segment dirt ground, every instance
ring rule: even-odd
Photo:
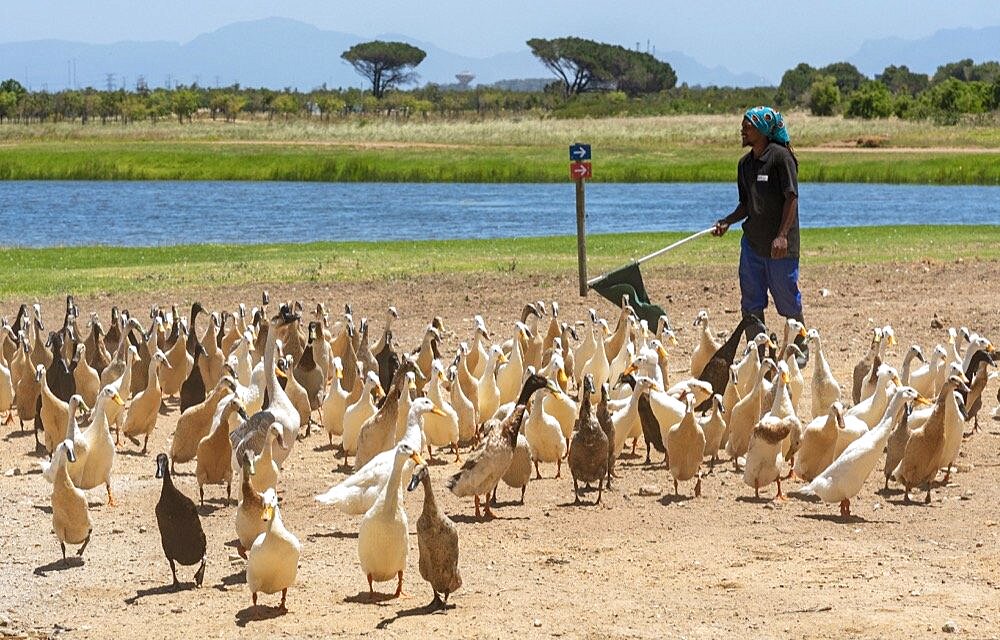
[[[785,503],[753,500],[753,493],[725,463],[704,479],[702,498],[672,497],[667,470],[627,456],[618,463],[621,478],[599,506],[574,506],[569,472],[554,480],[555,465],[541,465],[544,479],[530,483],[524,507],[512,502],[517,492],[502,485],[498,521],[476,522],[471,501],[457,499],[444,489],[444,479],[458,468],[453,461],[431,468],[439,504],[459,525],[463,586],[446,612],[429,612],[430,588],[418,575],[415,534],[411,540],[404,598],[366,602],[367,586],[357,558],[358,519],[317,503],[312,497],[345,477],[322,433],[298,442],[279,479],[283,521],[303,544],[297,581],[288,594],[288,612],[252,607],[241,561],[234,551],[234,507],[223,505],[224,487],[210,487],[201,515],[210,546],[204,587],[193,588],[193,568],[180,568],[184,589],[172,591],[153,512],[161,484],[154,477],[156,452],[167,451],[178,414],[176,400],[168,401],[144,457],[128,442],[117,457],[113,483],[119,506],[109,508],[102,488],[88,492],[95,532],[82,564],[61,567],[58,541],[51,531],[50,487],[39,473],[32,435],[9,426],[0,441],[0,560],[0,637],[317,637],[718,638],[934,637],[951,620],[962,638],[1000,638],[1000,530],[996,494],[1000,481],[1000,423],[991,420],[998,391],[994,380],[986,390],[980,433],[963,442],[959,471],[948,486],[936,488],[932,505],[903,505],[899,490],[883,495],[881,463],[852,505],[856,518],[842,522],[837,506],[791,500]],[[932,318],[1000,339],[996,288],[1000,280],[1000,262],[963,262],[802,268],[807,323],[820,329],[836,377],[850,388],[850,372],[866,348],[869,328],[891,322],[900,341],[888,361],[897,365],[909,344],[918,343],[927,352],[948,336],[931,325]],[[589,305],[613,322],[616,309],[600,298],[579,299],[573,276],[498,274],[472,280],[444,277],[345,285],[269,286],[273,298],[325,302],[332,311],[351,301],[357,315],[373,316],[373,336],[380,332],[383,309],[393,303],[401,312],[398,337],[402,347],[413,348],[431,315],[439,315],[461,340],[470,335],[473,314],[482,314],[491,330],[507,337],[524,301],[559,299],[563,318],[582,319]],[[671,349],[671,381],[684,377],[695,335],[690,323],[700,308],[710,311],[713,330],[730,330],[738,321],[738,294],[734,266],[702,265],[670,270],[643,267],[652,298],[667,307],[682,344]],[[262,286],[237,290],[178,291],[120,299],[99,296],[77,299],[84,314],[96,309],[106,321],[112,302],[138,311],[151,303],[187,305],[196,296],[211,310],[257,301]],[[174,480],[185,494],[197,496],[192,462]],[[49,323],[58,323],[62,299],[42,299]],[[421,508],[420,490],[406,499],[412,531]],[[12,318],[20,300],[2,300],[0,311]],[[663,488],[663,495],[639,495],[647,484]],[[277,596],[262,596],[261,604],[277,606]],[[810,407],[808,385],[800,407]],[[446,340],[450,354],[458,339]]]

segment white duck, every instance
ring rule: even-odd
[[[264,507],[262,518],[266,525],[265,531],[258,536],[248,551],[246,570],[247,585],[251,591],[253,604],[257,606],[257,594],[261,592],[271,594],[281,591],[280,610],[285,610],[287,589],[295,582],[298,561],[301,550],[301,545],[297,538],[285,528],[280,516],[277,496],[273,490],[269,490],[263,494]]]
[[[393,448],[377,454],[357,471],[324,493],[316,496],[316,500],[324,504],[331,505],[350,515],[361,515],[371,508],[392,472],[397,449]],[[444,412],[428,398],[417,398],[412,403],[407,419],[407,429],[401,442],[406,444],[413,450],[418,451],[421,446],[421,418],[429,414],[438,415]],[[407,472],[408,468],[402,471]]]
[[[76,461],[72,441],[66,440],[57,445],[52,455],[53,477],[53,488],[51,496],[53,530],[59,540],[64,563],[66,559],[65,544],[81,544],[76,555],[81,556],[89,543],[92,531],[92,526],[88,511],[87,501],[83,491],[73,485],[66,466],[68,462]]]
[[[807,342],[814,360],[814,367],[811,382],[811,415],[815,417],[823,417],[825,412],[835,403],[840,401],[842,397],[842,391],[838,382],[833,374],[824,352],[819,330],[810,329],[807,334]]]
[[[857,417],[871,428],[879,422],[888,403],[888,399],[893,390],[889,388],[890,382],[899,387],[900,381],[896,369],[888,365],[881,365],[878,370],[875,389],[872,395],[866,398],[847,411],[848,415]]]
[[[722,342],[715,338],[709,326],[708,319],[708,312],[705,310],[700,310],[693,324],[694,327],[698,327],[698,343],[691,354],[690,369],[691,375],[696,377],[699,376],[707,363],[722,346]]]
[[[70,465],[69,470],[75,485],[84,490],[95,488],[104,483],[108,496],[108,505],[113,507],[115,503],[111,488],[111,474],[115,458],[116,452],[107,417],[107,408],[112,405],[119,407],[123,406],[124,402],[118,393],[110,386],[105,386],[98,395],[92,412],[90,425],[80,433],[81,444],[88,452],[85,460],[82,465],[78,462]]]
[[[347,407],[347,400],[350,392],[340,385],[343,378],[343,364],[340,356],[332,358],[333,377],[321,406],[322,423],[327,433],[331,446],[334,435],[341,436],[344,431],[344,420]]]
[[[347,456],[355,454],[357,450],[357,444],[362,425],[375,414],[376,408],[372,394],[373,390],[380,399],[385,395],[376,373],[369,371],[365,377],[362,392],[357,402],[346,408],[343,421],[342,447],[346,466]]]
[[[401,478],[405,461],[410,460],[417,465],[425,464],[417,452],[407,442],[401,442],[392,450],[394,454],[392,469],[389,477],[379,493],[374,503],[366,512],[362,520],[358,535],[358,554],[362,570],[367,578],[370,594],[374,595],[373,582],[385,582],[396,577],[398,581],[395,596],[399,597],[402,593],[403,574],[408,554],[408,519],[402,503]]]
[[[490,349],[483,374],[478,380],[477,387],[478,412],[480,416],[492,416],[500,405],[500,396],[495,373],[498,363],[506,363],[507,359],[499,345],[493,345]]]
[[[547,387],[532,397],[528,405],[528,412],[523,425],[525,438],[527,439],[532,459],[535,465],[536,479],[541,479],[538,462],[557,462],[556,478],[561,477],[561,461],[567,452],[567,441],[563,434],[560,422],[544,410],[544,396],[554,393]]]
[[[461,462],[458,448],[459,440],[459,417],[457,411],[452,407],[449,399],[443,391],[442,386],[445,380],[445,371],[444,366],[439,359],[435,359],[432,365],[432,378],[428,384],[428,397],[431,401],[444,415],[432,413],[423,417],[423,429],[427,442],[429,459],[432,459],[430,447],[443,447],[451,443],[453,447],[456,462]],[[407,428],[409,419],[407,416]]]
[[[894,422],[900,411],[904,410],[905,403],[918,399],[918,393],[910,387],[902,387],[896,390],[881,421],[871,430],[853,442],[824,470],[807,485],[801,488],[799,492],[806,495],[816,494],[826,503],[840,502],[841,517],[850,517],[850,500],[859,493],[863,485],[875,467],[884,449]]]

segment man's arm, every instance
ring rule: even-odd
[[[725,217],[716,221],[713,233],[714,236],[723,236],[731,225],[747,217],[747,213],[742,202],[737,205],[737,206],[732,213]]]
[[[782,218],[778,233],[771,245],[771,257],[776,259],[786,257],[788,253],[788,249],[787,234],[797,219],[797,193],[788,190],[785,194],[785,200],[782,209]]]

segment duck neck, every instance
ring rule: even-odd
[[[397,456],[394,461],[393,467],[389,478],[386,485],[386,490],[385,507],[390,513],[395,512],[399,503],[400,483],[403,467],[406,459],[405,457]]]
[[[430,480],[429,474],[426,473],[422,476],[421,481],[423,486],[424,494],[423,513],[436,517],[438,513],[438,509]]]

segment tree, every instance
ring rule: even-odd
[[[675,87],[677,77],[673,69],[668,63],[658,60],[650,54],[631,50],[622,47],[574,37],[566,37],[549,40],[537,38],[526,41],[533,53],[542,63],[559,77],[565,96],[576,95],[592,90],[618,90],[632,96],[666,90]]]
[[[18,98],[27,93],[27,90],[16,80],[11,78],[0,82],[0,92],[11,92]]]
[[[881,74],[876,74],[875,80],[883,84],[894,94],[906,93],[912,96],[916,95],[925,89],[929,83],[929,76],[926,74],[912,73],[906,65],[895,66],[891,65],[885,68]]]
[[[806,63],[801,63],[783,74],[777,95],[777,102],[782,105],[791,105],[798,104],[808,91],[819,74],[817,70]]]
[[[287,119],[289,116],[294,115],[299,111],[299,103],[295,96],[289,93],[282,93],[275,98],[272,104],[275,111],[283,116]]]
[[[818,70],[819,74],[826,76],[833,76],[836,80],[838,88],[842,94],[846,95],[858,89],[868,78],[863,74],[852,64],[845,62],[837,62],[826,66]]]
[[[841,99],[841,95],[835,76],[822,76],[811,84],[809,91],[809,107],[812,114],[820,116],[828,116],[833,114]]]
[[[892,115],[895,106],[892,95],[889,90],[883,83],[876,81],[868,81],[850,95],[845,113],[846,117],[854,117],[866,119],[881,118],[886,118]]]
[[[592,84],[599,81],[596,61],[591,47],[592,41],[574,37],[566,37],[548,40],[540,38],[529,39],[527,43],[533,53],[546,67],[560,78],[565,96],[580,94],[590,89]]]
[[[17,96],[13,91],[0,91],[0,123],[2,123],[4,118],[10,119],[16,114]]]
[[[960,115],[966,113],[982,113],[986,107],[985,102],[986,92],[982,90],[984,83],[972,82],[963,82],[955,78],[948,78],[940,83],[934,85],[920,95],[920,100],[923,106],[928,109],[935,119],[944,124],[957,124]]]
[[[173,92],[171,99],[171,107],[173,112],[178,118],[179,122],[183,123],[185,117],[190,123],[193,115],[197,110],[199,105],[199,96],[196,91],[189,89],[179,89]]]
[[[414,81],[417,77],[413,69],[422,62],[426,55],[423,50],[403,42],[372,41],[358,44],[343,52],[341,57],[350,63],[358,73],[368,79],[372,85],[372,94],[380,100],[388,89]]]

